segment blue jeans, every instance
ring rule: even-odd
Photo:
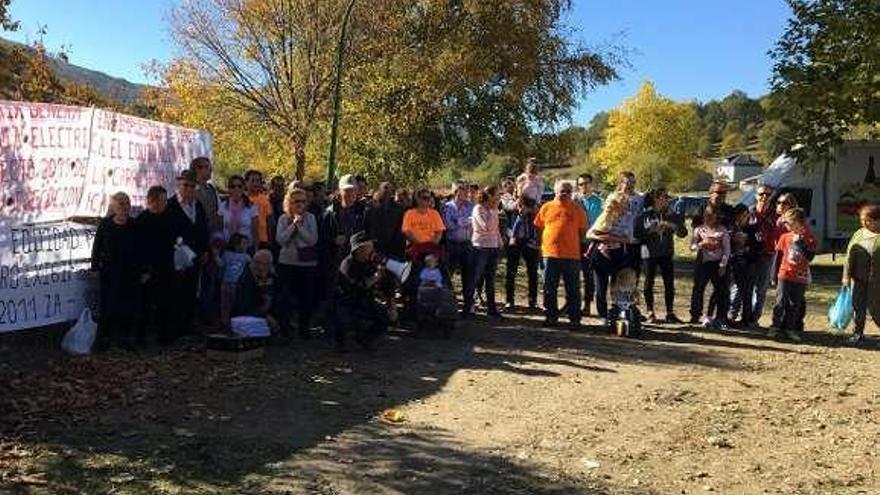
[[[544,305],[547,318],[553,320],[558,319],[558,303],[557,298],[560,276],[563,278],[566,296],[567,307],[569,320],[573,322],[579,322],[581,317],[581,305],[579,280],[581,272],[581,264],[579,260],[574,259],[544,258]]]
[[[474,249],[470,241],[447,241],[446,246],[446,264],[449,274],[450,282],[455,271],[459,271],[461,279],[461,289],[463,294],[468,293],[473,278],[474,258]]]
[[[756,260],[752,269],[754,285],[754,294],[752,314],[753,322],[756,323],[761,318],[765,304],[766,298],[766,294],[770,284],[771,276],[776,260],[776,253],[772,254],[763,254]]]
[[[592,267],[595,273],[596,289],[595,293],[597,312],[601,318],[607,318],[608,306],[608,292],[610,283],[614,280],[618,272],[627,266],[631,262],[625,249],[621,247],[609,251],[607,256],[601,252],[597,251],[593,253],[592,262]]]
[[[464,312],[473,312],[475,289],[482,279],[484,282],[488,313],[497,313],[497,308],[495,298],[495,277],[497,273],[499,248],[479,248],[474,248],[474,268],[473,275],[470,281],[470,286],[465,289],[464,298]]]

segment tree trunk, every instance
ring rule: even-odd
[[[295,180],[303,180],[305,175],[306,152],[304,140],[295,139],[293,145],[294,149],[295,167]]]

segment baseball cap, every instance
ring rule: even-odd
[[[339,181],[338,186],[340,190],[351,189],[356,188],[357,186],[355,177],[351,174],[346,174],[341,177]]]

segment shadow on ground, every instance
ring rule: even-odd
[[[529,377],[553,377],[567,368],[581,372],[615,373],[615,367],[631,363],[665,366],[682,364],[720,368],[737,368],[736,360],[716,349],[681,345],[672,338],[647,341],[624,340],[590,331],[576,333],[543,328],[529,318],[508,318],[492,323],[479,319],[465,323],[450,340],[393,331],[374,354],[336,355],[321,339],[290,347],[270,348],[265,359],[238,364],[209,362],[196,344],[169,350],[150,349],[137,354],[113,353],[72,360],[52,351],[25,353],[9,346],[0,352],[3,361],[0,388],[11,392],[0,404],[0,460],[6,471],[0,478],[0,488],[12,493],[213,493],[527,493],[531,494],[640,493],[607,486],[589,478],[570,480],[547,478],[532,466],[496,452],[473,452],[457,444],[451,432],[386,425],[376,419],[380,410],[424,399],[439,391],[453,374],[462,370],[494,370]],[[47,404],[26,396],[19,382],[47,377],[56,389],[89,380],[110,380],[123,371],[133,374],[133,384],[122,383],[118,396],[84,407]]]

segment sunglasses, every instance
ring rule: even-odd
[[[760,197],[767,197],[771,195],[771,193],[767,192],[759,192],[758,195]]]

